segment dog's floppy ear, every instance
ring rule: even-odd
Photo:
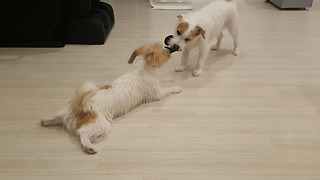
[[[136,57],[142,54],[145,49],[142,45],[141,47],[138,48],[134,50],[134,51],[128,61],[129,64],[132,64]]]
[[[146,59],[145,59],[147,64],[151,66],[156,67],[157,66],[156,59],[154,52],[149,52],[146,57]]]
[[[179,22],[181,22],[184,18],[186,16],[182,15],[178,15],[177,17]]]
[[[136,49],[132,54],[128,61],[129,64],[132,64],[135,59],[141,52],[140,53],[139,49]]]
[[[200,33],[205,40],[205,30],[203,30],[200,26],[196,26],[195,29],[196,35],[200,35]]]

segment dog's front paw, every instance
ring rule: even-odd
[[[176,72],[180,72],[184,71],[186,67],[184,65],[180,65],[178,66],[173,70]]]
[[[178,86],[174,87],[171,88],[173,89],[171,89],[173,94],[181,93],[182,92],[182,88]]]
[[[85,150],[83,151],[89,154],[93,154],[97,153],[97,151],[94,147],[84,146],[83,150]]]
[[[238,48],[236,48],[233,50],[233,54],[236,56],[238,56],[240,53],[240,49]]]
[[[202,68],[198,68],[193,71],[193,76],[197,77],[197,76],[201,75],[203,71]]]
[[[211,49],[212,50],[218,50],[220,47],[218,45],[214,45]]]
[[[40,123],[42,127],[43,125],[43,127],[47,126],[47,124],[45,120],[41,119]]]

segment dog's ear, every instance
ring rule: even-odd
[[[185,16],[183,15],[178,15],[177,17],[179,22],[183,21],[183,20]]]
[[[196,26],[195,29],[196,35],[200,35],[200,33],[205,40],[205,30],[203,30],[200,26]]]
[[[156,67],[157,65],[156,61],[156,57],[154,53],[154,51],[153,53],[152,51],[148,53],[145,58],[146,62],[149,66]]]
[[[145,47],[142,46],[138,48],[134,50],[134,51],[128,61],[129,64],[132,64],[136,57],[140,55],[145,51]]]
[[[128,61],[129,64],[132,64],[135,59],[141,52],[140,53],[139,49],[136,49],[132,54]]]
[[[148,54],[144,57],[147,64],[152,67],[158,68],[162,67],[163,64],[167,62],[170,57],[170,52],[162,47],[161,48],[160,46],[161,50],[158,49],[154,50],[151,49],[151,51],[147,53]]]

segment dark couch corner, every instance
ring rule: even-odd
[[[111,5],[97,0],[27,0],[5,0],[1,3],[0,10],[0,18],[1,22],[0,35],[0,47],[62,47],[66,44],[104,44],[115,22],[113,9]]]

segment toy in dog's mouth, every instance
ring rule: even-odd
[[[164,43],[166,46],[164,47],[170,51],[170,55],[171,54],[176,51],[179,51],[179,46],[177,45],[172,46],[174,47],[170,47],[169,44],[170,41],[173,37],[173,35],[170,35],[166,37],[164,41]]]

